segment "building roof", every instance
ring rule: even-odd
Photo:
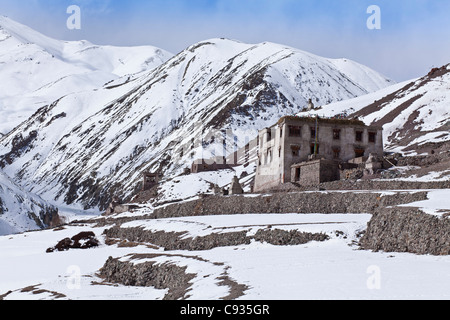
[[[334,118],[328,118],[318,117],[319,123],[326,124],[338,124],[343,125],[360,126],[367,127],[365,123],[363,121],[356,119]],[[278,121],[278,125],[284,122],[289,121],[309,122],[314,123],[316,122],[316,117],[288,116],[284,116]]]

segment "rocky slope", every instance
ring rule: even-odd
[[[5,175],[0,172],[0,235],[4,235],[33,230],[38,230],[47,227],[54,226],[61,222],[58,213],[58,209],[37,196],[23,191]]]
[[[401,152],[412,155],[431,152],[433,148],[438,148],[446,142],[450,141],[450,111],[449,107],[450,101],[450,64],[437,68],[435,68],[421,78],[404,82],[361,97],[325,106],[322,109],[307,113],[329,116],[344,114],[350,117],[358,117],[367,124],[379,125],[384,127],[384,134],[385,146],[388,151]]]
[[[418,154],[429,151],[424,145],[433,143],[440,144],[450,140],[450,111],[448,107],[450,103],[450,64],[431,70],[429,74],[415,81],[411,82],[399,90],[367,106],[352,115],[361,117],[367,122],[377,125],[382,125],[385,130],[388,150],[408,152],[413,151]]]
[[[141,174],[145,171],[158,171],[166,175],[178,174],[196,158],[216,156],[234,151],[255,137],[258,130],[272,124],[284,115],[297,113],[306,106],[306,102],[310,97],[319,105],[355,97],[387,86],[393,82],[367,68],[349,60],[330,60],[288,47],[271,43],[252,45],[224,39],[212,39],[191,46],[160,66],[138,77],[118,79],[96,90],[69,94],[40,109],[31,117],[0,140],[0,167],[27,189],[49,199],[68,204],[78,203],[84,208],[99,207],[104,210],[114,194],[125,199],[131,197],[140,187]]]

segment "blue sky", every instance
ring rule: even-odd
[[[175,53],[196,42],[217,37],[226,37],[250,43],[270,41],[287,45],[323,56],[333,58],[345,57],[367,65],[397,81],[407,80],[426,74],[431,67],[450,63],[450,1],[446,0],[125,0],[0,0],[0,13],[57,39],[72,40],[86,39],[97,44],[126,45],[153,45]],[[82,30],[69,30],[66,26],[67,17],[66,8],[71,5],[78,5],[81,9]],[[381,30],[368,30],[366,22],[370,16],[366,9],[371,5],[378,5],[381,10]]]

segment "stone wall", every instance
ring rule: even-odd
[[[334,161],[327,160],[329,161],[327,161],[321,160],[320,165],[320,183],[325,182],[334,181],[339,179],[339,169],[338,164]]]
[[[307,162],[292,166],[292,170],[299,170],[299,175],[297,172],[294,177],[299,180],[293,179],[291,174],[291,181],[296,182],[302,185],[308,186],[309,185],[317,185],[323,182],[333,181],[339,178],[338,173],[339,172],[337,163],[333,161],[327,160],[317,160],[313,161]]]
[[[354,168],[352,169],[345,169],[340,171],[339,173],[340,175],[339,180],[356,180],[361,179],[364,175],[364,170],[359,168]]]
[[[443,189],[450,189],[450,181],[431,181],[427,182],[417,181],[406,181],[384,180],[383,179],[377,180],[363,178],[359,180],[353,179],[328,182],[308,186],[289,183],[284,184],[270,190],[270,192],[293,192],[325,190],[333,191],[346,190],[370,190],[374,191],[378,190],[382,191],[393,190],[412,190]],[[359,173],[355,171],[356,176],[364,172]]]
[[[304,185],[312,185],[317,184],[321,182],[321,171],[320,173],[321,165],[320,161],[321,160],[317,161],[308,162],[298,166],[300,170],[300,174],[298,182]]]
[[[249,196],[208,196],[195,200],[171,205],[155,209],[151,217],[158,218],[211,215],[245,214],[262,213],[369,213],[375,212],[376,208],[409,203],[427,199],[427,191],[421,192],[392,192],[392,194],[384,194],[373,192],[308,192],[276,193],[267,195]]]
[[[344,180],[322,183],[317,187],[327,190],[408,190],[441,189],[450,189],[450,181],[434,181],[430,182],[412,181],[379,180],[365,179],[356,181],[354,180]]]
[[[327,235],[320,233],[316,233],[300,232],[296,230],[288,231],[277,229],[259,229],[254,236],[247,236],[247,231],[219,233],[213,233],[205,236],[192,238],[183,238],[184,233],[180,233],[159,231],[154,232],[140,228],[121,228],[119,225],[103,231],[110,243],[114,239],[136,243],[145,243],[155,245],[163,248],[166,250],[177,250],[198,251],[209,250],[218,247],[236,246],[246,244],[250,244],[252,240],[269,243],[275,245],[296,245],[305,244],[311,241],[324,241],[330,239]]]
[[[106,282],[118,283],[129,286],[153,287],[157,289],[168,289],[168,293],[165,295],[164,300],[186,299],[187,290],[190,286],[189,281],[193,279],[196,275],[186,273],[187,267],[180,267],[173,264],[156,264],[153,262],[148,262],[137,264],[130,262],[125,262],[109,257],[100,271],[100,276],[104,278]]]
[[[367,250],[391,252],[406,252],[418,254],[441,255],[450,255],[450,220],[445,217],[438,217],[427,214],[416,208],[388,208],[390,209],[377,210],[368,224],[368,228],[360,241],[361,248]]]

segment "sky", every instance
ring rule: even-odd
[[[399,82],[423,76],[433,67],[439,67],[450,62],[450,1],[446,0],[19,0],[0,0],[0,14],[27,25],[48,36],[63,40],[88,40],[96,44],[125,46],[148,45],[159,47],[175,54],[195,43],[212,38],[228,38],[250,43],[269,41],[293,47],[329,58],[348,58],[368,66],[390,78]],[[67,13],[67,7],[77,5],[80,9],[81,29],[68,29],[67,22],[73,13]],[[379,6],[379,16],[367,9],[373,5]],[[368,28],[368,22],[379,22],[379,29]]]

